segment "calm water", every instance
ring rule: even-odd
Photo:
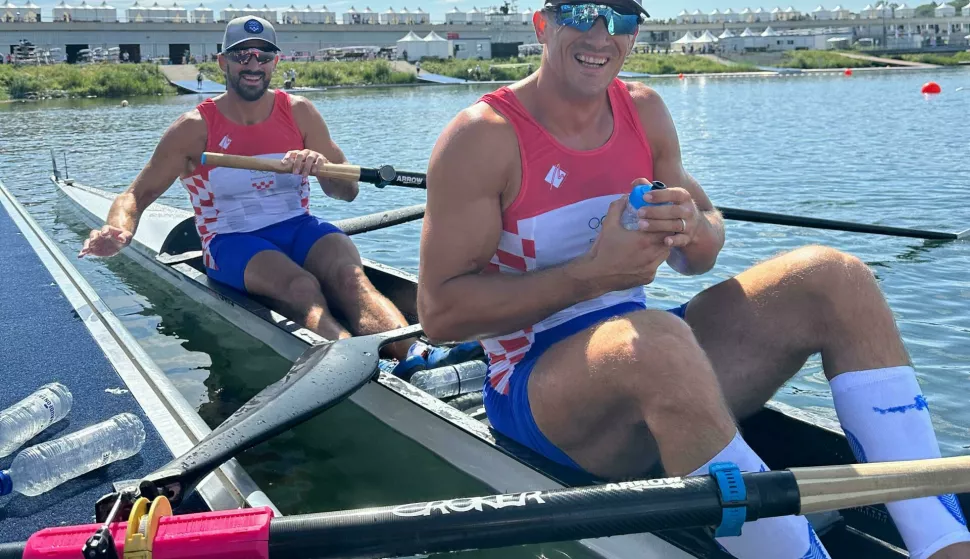
[[[970,228],[970,211],[966,204],[970,180],[970,70],[835,77],[660,80],[649,82],[663,95],[678,126],[685,164],[719,205],[892,225],[952,231]],[[695,293],[773,255],[808,243],[823,243],[855,254],[872,266],[895,314],[932,408],[944,455],[965,454],[970,446],[970,410],[965,406],[970,369],[970,242],[944,243],[729,222],[726,246],[714,272],[695,278],[678,277],[665,267],[649,290],[659,308],[684,301]],[[344,405],[241,456],[243,464],[286,514],[290,514],[478,494],[487,490],[349,405]],[[49,182],[48,148],[68,151],[69,174],[79,182],[117,191],[126,187],[146,162],[165,127],[202,98],[133,99],[125,110],[114,101],[89,100],[57,103],[0,105],[0,176],[67,253],[75,255],[87,231]],[[213,427],[256,392],[285,373],[288,362],[123,258],[78,261],[79,269]],[[337,92],[311,95],[350,161],[367,167],[388,163],[405,170],[423,170],[441,127],[457,112],[491,88],[462,86]],[[362,254],[415,272],[420,223],[354,237]],[[365,185],[353,204],[328,200],[316,189],[312,210],[333,219],[423,202],[422,192],[390,188],[380,191]],[[830,394],[816,359],[777,395],[779,400],[833,417]],[[466,554],[462,557],[580,556],[571,546],[537,546]],[[919,86],[930,78],[940,82],[945,93],[932,99],[919,95]],[[161,198],[167,203],[188,208],[187,198],[178,186]]]

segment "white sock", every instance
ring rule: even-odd
[[[829,559],[829,556],[804,516],[786,516],[783,517],[764,518],[743,524],[741,536],[715,538],[717,542],[730,554],[740,559]],[[742,472],[768,471],[767,466],[737,433],[730,443],[713,458],[689,475],[706,475],[710,465],[716,462],[734,462]]]
[[[835,377],[830,383],[837,414],[857,460],[861,462],[879,462],[939,458],[941,454],[931,422],[929,410],[911,366],[900,366],[889,368],[844,373]],[[925,559],[941,549],[957,542],[970,541],[970,537],[964,517],[955,496],[951,495],[907,500],[887,504],[887,508],[903,539],[912,559]]]

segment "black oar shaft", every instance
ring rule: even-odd
[[[863,224],[816,218],[804,217],[757,211],[723,207],[718,207],[725,219],[762,223],[863,233],[879,234],[903,237],[937,240],[954,240],[958,238],[958,234],[952,233]]]
[[[341,512],[282,517],[272,521],[270,532],[270,557],[276,559],[401,557],[427,553],[494,548],[534,543],[562,541],[649,532],[665,529],[719,525],[723,517],[717,484],[711,476],[644,481],[544,492],[538,491],[499,496],[479,497]],[[798,490],[791,472],[782,471],[744,476],[747,493],[747,521],[769,516],[797,515],[799,504]]]

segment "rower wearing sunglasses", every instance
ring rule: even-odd
[[[741,436],[735,422],[754,413],[817,352],[830,383],[835,410],[859,462],[940,457],[940,452],[920,388],[890,311],[868,267],[855,257],[824,247],[801,248],[766,261],[666,311],[644,291],[663,262],[684,276],[710,272],[724,243],[724,222],[698,182],[683,168],[677,131],[662,98],[648,86],[616,79],[646,13],[636,0],[605,3],[549,3],[532,16],[543,59],[536,73],[487,95],[452,119],[438,139],[429,162],[427,206],[422,235],[418,298],[420,321],[431,339],[479,339],[490,358],[484,405],[493,428],[561,464],[608,479],[636,479],[650,474],[705,475],[727,461],[748,472],[769,469]],[[889,503],[888,508],[913,558],[970,557],[970,536],[956,498],[949,496]],[[745,523],[740,536],[719,536],[716,541],[733,556],[746,559],[828,558],[828,553],[805,517],[791,516]],[[657,181],[668,186],[645,194],[636,231],[627,230],[620,222],[633,186]]]
[[[226,92],[203,102],[179,118],[163,135],[150,160],[128,189],[114,200],[104,228],[92,231],[79,255],[112,256],[131,241],[141,213],[179,178],[191,199],[208,277],[239,290],[269,298],[277,310],[328,339],[383,332],[408,325],[403,315],[365,276],[358,251],[351,239],[336,227],[310,213],[311,176],[315,177],[327,196],[350,203],[358,194],[358,182],[332,179],[316,175],[324,162],[345,163],[345,156],[330,135],[326,123],[313,104],[305,98],[269,88],[280,50],[272,23],[260,17],[244,16],[228,22],[218,63],[226,79]],[[215,167],[201,164],[200,156],[205,152],[264,157],[292,163],[290,174]],[[404,361],[408,357],[409,341],[388,345],[388,356]],[[344,317],[350,331],[334,318],[332,310]]]

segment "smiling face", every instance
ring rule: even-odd
[[[236,46],[230,51],[219,55],[219,64],[226,78],[226,84],[241,98],[246,101],[257,101],[268,90],[271,78],[279,57],[261,40],[251,40]]]
[[[610,35],[604,17],[597,17],[592,26],[586,31],[557,23],[556,6],[536,13],[533,20],[539,42],[544,45],[542,67],[554,76],[563,92],[582,97],[601,95],[620,71],[627,55],[631,52],[637,33]]]

